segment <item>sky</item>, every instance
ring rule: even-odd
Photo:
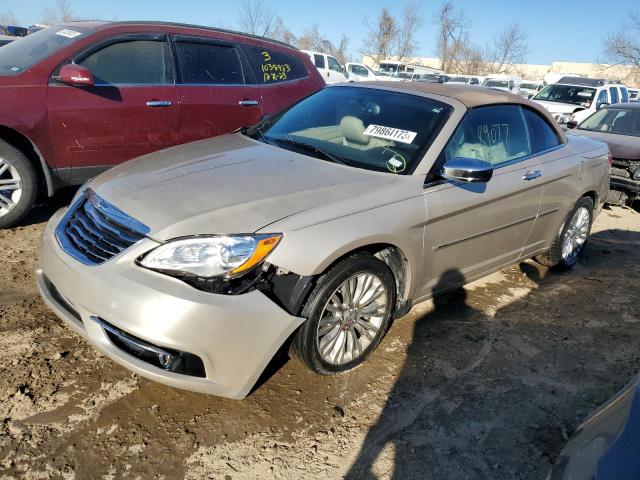
[[[586,0],[526,0],[499,1],[452,0],[456,8],[464,10],[470,22],[471,41],[481,47],[490,42],[494,35],[511,23],[518,22],[529,34],[529,52],[526,63],[547,64],[553,61],[586,62],[604,61],[602,43],[607,34],[624,28],[625,18],[632,11],[640,12],[640,2],[636,0],[621,0],[616,3],[616,15],[598,15],[604,11],[602,1]],[[321,34],[336,44],[344,32],[350,38],[349,49],[354,60],[361,58],[362,44],[367,32],[367,22],[373,22],[382,7],[388,6],[395,15],[402,16],[403,0],[318,0],[314,1],[292,0],[262,0],[265,6],[283,19],[284,23],[294,34],[299,35],[314,24],[318,24]],[[78,18],[96,18],[106,20],[158,20],[238,28],[240,0],[181,0],[110,0],[106,2],[91,0],[70,0],[73,11]],[[436,32],[435,15],[443,1],[418,0],[424,24],[417,36],[418,43],[417,56],[435,57]],[[0,0],[0,12],[11,11],[24,26],[41,21],[45,7],[55,7],[55,0]]]

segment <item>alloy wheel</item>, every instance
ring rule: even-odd
[[[569,264],[573,264],[587,239],[590,223],[590,211],[585,207],[580,207],[573,215],[565,232],[562,245],[562,257],[565,263]]]
[[[334,291],[325,305],[320,318],[316,333],[317,349],[325,362],[335,365],[342,365],[352,361],[362,356],[366,349],[378,336],[382,334],[381,329],[387,310],[387,305],[389,296],[386,287],[380,278],[371,272],[361,272],[351,276]]]
[[[6,215],[15,208],[19,202],[22,195],[22,180],[16,168],[6,160],[0,157],[0,217]]]

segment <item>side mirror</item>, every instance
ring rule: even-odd
[[[567,122],[566,125],[568,129],[573,129],[577,127],[578,123],[578,122],[574,120],[571,120]]]
[[[470,158],[456,157],[445,163],[441,174],[444,179],[457,182],[480,183],[486,183],[492,178],[493,170],[492,165],[484,161]]]
[[[596,109],[598,110],[611,104],[607,102],[602,102],[598,104],[597,105]]]
[[[74,64],[68,64],[61,67],[60,72],[58,77],[58,81],[71,86],[94,86],[94,79],[89,69],[83,66]]]

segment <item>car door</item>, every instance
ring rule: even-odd
[[[245,126],[250,126],[257,122],[262,115],[262,102],[259,86],[248,81],[249,72],[244,72],[239,52],[236,45],[229,42],[207,37],[175,35],[173,40],[177,63],[178,81],[176,85],[179,103],[180,142],[184,143],[224,134]]]
[[[532,155],[529,137],[522,109],[516,105],[498,105],[474,108],[467,113],[451,138],[429,178],[425,190],[428,221],[425,231],[425,245],[432,247],[425,251],[424,266],[425,277],[421,289],[422,295],[428,294],[446,271],[457,268],[468,282],[507,265],[519,258],[534,224],[542,198],[543,169],[538,157]],[[493,177],[486,183],[443,182],[437,172],[447,160],[458,157],[473,158],[486,161],[494,166]]]
[[[166,34],[135,34],[114,37],[93,46],[77,55],[72,61],[86,67],[92,72],[95,85],[86,87],[76,87],[64,85],[55,80],[55,71],[48,88],[47,104],[50,134],[55,156],[59,165],[68,165],[72,167],[71,171],[61,171],[60,174],[71,178],[87,176],[93,171],[117,164],[137,156],[177,144],[178,140],[176,94],[171,56]]]
[[[345,82],[346,78],[344,74],[341,66],[339,62],[332,56],[326,54],[327,66],[328,66],[327,73],[327,83],[336,83]]]

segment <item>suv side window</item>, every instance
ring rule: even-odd
[[[494,166],[531,155],[531,150],[524,118],[521,108],[515,105],[498,105],[475,108],[467,112],[445,149],[446,160],[456,157],[472,158],[486,161]]]
[[[309,76],[307,68],[302,60],[291,55],[267,48],[243,45],[242,49],[258,84],[269,84],[306,78]]]
[[[175,45],[178,61],[180,77],[183,84],[244,84],[244,78],[238,53],[233,46],[217,44],[205,38],[201,39],[176,37]]]
[[[110,44],[90,54],[78,63],[90,70],[96,84],[118,84],[159,85],[172,83],[172,66],[167,42],[163,40],[124,40],[120,42]]]
[[[626,103],[629,102],[629,98],[628,91],[626,87],[620,87],[621,95],[622,102]]]
[[[331,56],[327,56],[328,65],[329,69],[338,72],[343,72],[339,63],[335,58]]]
[[[599,94],[597,100],[596,104],[596,108],[600,106],[601,104],[605,103],[609,103],[608,100],[607,91],[606,89],[602,89]]]
[[[325,68],[325,60],[323,55],[318,54],[314,54],[314,63],[316,67],[316,68],[323,69]]]
[[[522,108],[527,126],[531,143],[531,149],[533,154],[558,146],[560,142],[555,132],[545,119],[536,112],[527,108]]]
[[[618,91],[616,87],[609,87],[609,89],[611,97],[611,103],[614,104],[619,102]]]

